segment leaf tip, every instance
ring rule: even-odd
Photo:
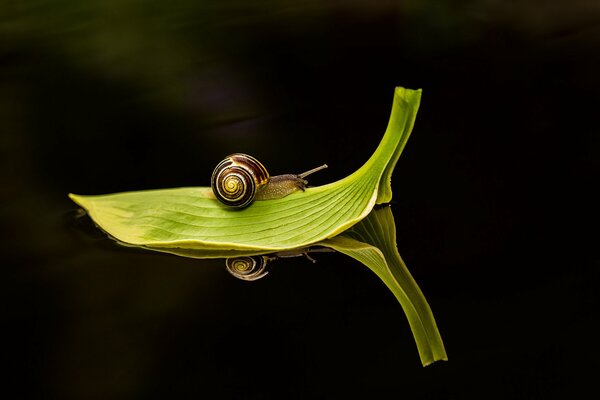
[[[84,198],[83,200],[84,196],[79,195],[71,193],[68,193],[68,197],[74,202],[78,205],[83,208],[86,208]]]
[[[443,355],[445,356],[441,358],[438,358],[422,362],[423,367],[427,367],[439,361],[446,361],[447,363],[448,359],[447,356]]]
[[[401,86],[397,86],[396,88],[395,86],[395,94],[399,96],[405,97],[406,96],[416,96],[420,97],[422,93],[422,89],[421,88],[417,89],[409,89]]]

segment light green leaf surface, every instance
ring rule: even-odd
[[[390,120],[382,141],[372,156],[360,169],[340,181],[294,193],[281,199],[256,201],[244,210],[231,210],[216,200],[209,187],[196,187],[130,192],[95,196],[70,195],[71,199],[84,208],[98,226],[119,241],[128,244],[158,248],[172,248],[218,250],[280,250],[306,246],[337,235],[354,225],[366,216],[376,203],[386,202],[391,199],[390,177],[394,166],[411,132],[420,101],[421,91],[397,87],[395,92]]]
[[[396,231],[392,213],[390,207],[384,207],[373,211],[361,222],[339,236],[320,242],[319,245],[330,247],[359,261],[371,269],[385,284],[392,292],[400,303],[406,315],[415,339],[422,364],[425,366],[440,360],[447,360],[445,349],[432,312],[423,294],[404,263],[398,251],[396,243]]]

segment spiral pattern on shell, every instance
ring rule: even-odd
[[[269,262],[269,258],[264,256],[244,256],[242,257],[226,258],[226,268],[229,273],[239,279],[249,281],[255,281],[265,276],[269,273],[267,266]]]
[[[233,207],[243,208],[250,204],[254,199],[256,192],[266,185],[269,181],[269,175],[265,167],[257,160],[253,157],[242,153],[236,153],[227,157],[217,165],[213,172],[211,179],[211,186],[216,198],[226,205]]]

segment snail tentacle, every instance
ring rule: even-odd
[[[322,170],[328,168],[328,164],[324,164],[320,166],[312,169],[303,173],[297,175],[301,178],[302,179],[303,179],[307,176],[314,173]]]

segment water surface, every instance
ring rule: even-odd
[[[372,398],[526,398],[573,397],[590,379],[597,327],[592,318],[593,237],[580,234],[593,213],[589,190],[596,186],[599,74],[598,9],[593,2],[432,2],[336,2],[328,4],[265,1],[250,5],[239,2],[50,2],[30,0],[0,11],[0,241],[2,245],[4,361],[12,369],[4,379],[18,388],[21,398],[133,398],[199,396],[214,398],[330,398],[357,395]],[[299,172],[327,162],[329,168],[310,179],[316,185],[334,181],[355,170],[369,157],[385,129],[395,85],[424,89],[423,100],[412,137],[397,166],[393,183],[399,250],[432,307],[451,361],[423,369],[399,304],[370,271],[341,254],[320,254],[315,265],[300,257],[278,265],[266,278],[249,284],[232,278],[218,261],[194,260],[117,248],[100,234],[72,223],[75,207],[65,195],[70,192],[88,194],[209,184],[211,169],[225,155],[239,150],[258,156],[273,173]]]

